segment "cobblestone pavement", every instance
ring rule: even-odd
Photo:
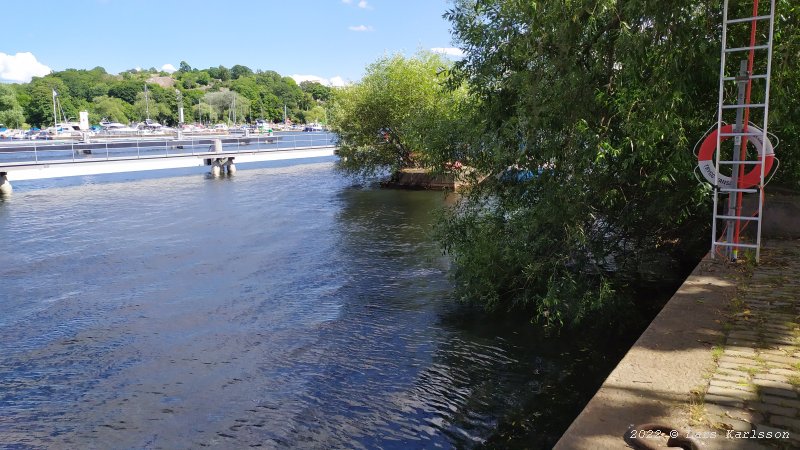
[[[717,367],[711,375],[704,399],[705,419],[723,434],[736,434],[748,440],[737,439],[737,448],[800,448],[800,320],[800,240],[773,240],[764,242],[760,264],[744,275],[738,284],[737,294],[732,303],[732,317],[725,327],[727,334],[724,344],[714,349]]]

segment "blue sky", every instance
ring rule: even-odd
[[[28,81],[31,76],[69,68],[88,69],[100,66],[112,74],[134,68],[177,67],[183,59],[196,68],[242,64],[254,70],[272,70],[295,78],[318,77],[333,84],[359,80],[367,65],[387,53],[401,52],[410,55],[420,49],[446,49],[455,54],[449,24],[441,15],[451,6],[447,0],[199,0],[189,1],[167,0],[123,0],[21,1],[3,1],[0,11],[0,81],[10,82]]]

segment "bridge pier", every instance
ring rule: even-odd
[[[214,177],[219,177],[224,171],[222,158],[213,158],[210,160],[211,170],[211,175]],[[211,148],[215,153],[222,153],[222,139],[214,139]]]
[[[218,177],[222,175],[227,172],[228,175],[233,175],[236,171],[236,167],[234,163],[234,158],[231,157],[227,158],[214,158],[207,160],[207,164],[211,166],[210,172],[213,177]]]
[[[228,175],[232,175],[236,173],[236,168],[234,163],[233,158],[229,158],[226,164],[225,165]]]
[[[13,188],[7,177],[7,172],[0,172],[0,194],[8,195],[12,193]]]
[[[219,158],[216,158],[211,160],[211,175],[214,177],[218,177],[221,175],[222,169]]]

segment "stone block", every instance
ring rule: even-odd
[[[764,395],[768,395],[782,397],[789,399],[798,399],[798,394],[794,391],[781,388],[759,386],[758,390],[760,394]]]
[[[755,392],[754,388],[748,381],[742,382],[733,382],[725,380],[717,379],[712,379],[709,383],[710,387],[720,388],[725,389],[731,389],[740,390],[746,392]]]
[[[785,416],[792,417],[796,416],[798,409],[766,403],[760,402],[749,402],[747,406],[759,412],[766,414],[782,415]]]
[[[757,397],[755,393],[742,390],[734,388],[715,386],[711,385],[707,391],[707,395],[714,395],[730,397],[742,400],[755,400]]]
[[[787,417],[778,415],[773,415],[770,419],[770,424],[779,427],[790,430],[794,432],[800,432],[800,419]]]
[[[732,397],[724,395],[710,394],[706,394],[704,398],[704,402],[707,407],[710,404],[728,407],[737,408],[744,408],[744,402],[741,398]]]
[[[788,377],[791,376],[798,376],[798,371],[794,370],[787,369],[781,368],[768,368],[767,373],[779,375],[783,375]]]
[[[712,380],[721,380],[730,382],[735,383],[749,383],[749,374],[742,372],[738,372],[734,375],[728,374],[717,373],[713,375]],[[782,380],[786,381],[786,378],[782,376]]]
[[[757,373],[754,377],[752,383],[758,386],[761,392],[765,392],[764,389],[768,388],[783,391],[789,391],[784,395],[780,395],[789,398],[797,398],[797,394],[794,390],[793,386],[787,382],[783,381],[779,381],[770,379],[765,379],[759,378]]]
[[[769,373],[758,373],[753,376],[753,380],[769,380],[784,383],[788,383],[788,377],[784,375],[780,375]]]
[[[765,403],[773,404],[781,406],[789,407],[797,409],[800,409],[800,400],[789,399],[789,398],[775,396],[766,394],[762,394],[760,397],[760,400]]]

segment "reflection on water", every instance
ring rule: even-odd
[[[595,386],[609,364],[604,356],[570,355],[577,344],[547,340],[504,323],[493,323],[452,302],[447,262],[430,238],[431,212],[443,203],[442,193],[355,189],[326,162],[241,171],[231,179],[212,179],[194,176],[20,190],[0,205],[0,442],[13,448],[156,448],[217,447],[394,448],[469,447],[487,440],[503,416],[532,410],[543,417],[537,438],[524,445],[550,447]],[[574,365],[588,362],[596,376],[575,377]]]

